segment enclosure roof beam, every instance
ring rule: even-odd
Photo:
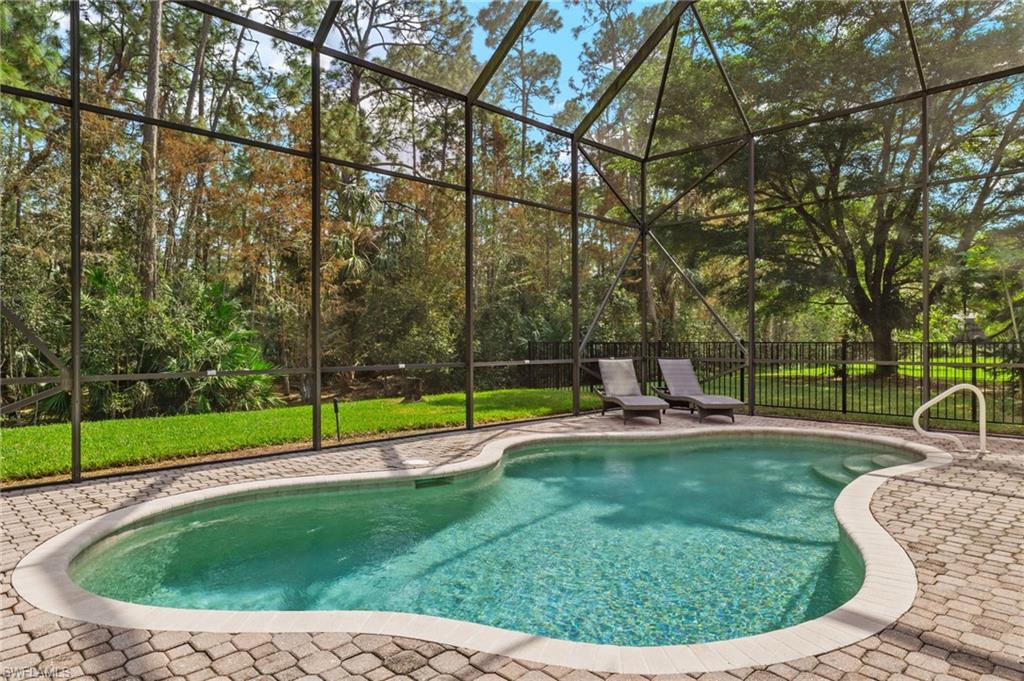
[[[321,162],[371,174],[380,175],[419,183],[440,188],[457,191],[464,191],[464,185],[445,181],[395,170],[385,166],[380,166],[352,161],[327,155],[321,155]]]
[[[245,146],[261,148],[267,150],[298,157],[312,158],[311,152],[291,148],[275,144],[238,136],[163,119],[153,118],[138,114],[82,102],[81,107],[82,111],[163,128],[174,130]]]
[[[748,145],[736,146],[734,150],[717,162],[699,178],[685,188],[675,197],[651,216],[647,223],[648,225],[652,224],[665,213],[676,205],[683,197],[709,178],[720,168],[726,163],[733,158]]]
[[[578,141],[596,149],[629,159],[641,164],[644,160],[642,156],[621,150],[611,146],[586,137],[581,137]]]
[[[913,101],[923,97],[1010,77],[1024,73],[1024,64],[1003,69],[937,86],[932,86],[928,88],[867,103],[827,112],[785,123],[754,129],[750,135],[736,135],[682,149],[657,154],[649,157],[649,161],[682,155],[701,149],[747,139],[751,136],[758,137],[848,116],[883,107]]]
[[[746,114],[743,108],[733,85],[731,81],[697,9],[697,5],[694,4],[691,10],[693,13],[699,28],[711,53],[718,70],[726,85],[732,101],[748,135],[752,134],[753,131]]]
[[[910,93],[832,111],[786,123],[752,130],[746,135],[725,138],[695,147],[649,156],[648,161],[687,153],[694,150],[732,141],[738,141],[750,136],[759,136],[842,117],[947,91],[961,88],[1024,73],[1024,65],[1018,65],[941,85],[928,87]],[[574,131],[547,126],[562,135],[581,140],[588,130],[658,43],[677,21],[686,8],[694,4],[694,0],[678,0],[667,15]],[[316,42],[207,3],[196,0],[173,0],[178,4],[257,31],[307,49],[317,48]],[[320,50],[325,54],[417,86],[429,91],[463,101],[468,98],[465,94],[326,47]],[[5,85],[2,90],[12,94],[42,98]],[[608,150],[634,160],[643,160],[642,157],[608,148]],[[508,116],[513,113],[497,107],[487,106],[492,110]],[[911,36],[913,32],[908,16],[903,16]],[[66,105],[66,98],[55,98],[55,103]],[[915,49],[915,64],[919,63],[919,52]],[[532,124],[544,127],[543,123],[530,119]],[[600,147],[599,143],[588,141],[591,145]],[[918,76],[924,83],[922,70]],[[718,55],[709,39],[712,51]],[[912,37],[915,47],[917,39]]]
[[[693,4],[693,0],[685,2],[676,1],[666,15],[604,92],[574,131],[574,138],[579,139],[586,133],[597,119],[611,103],[637,70],[655,49],[663,37],[671,30],[687,7]]]
[[[573,133],[545,122],[518,113],[488,102],[484,100],[476,100],[474,106],[503,116],[519,122],[524,122],[541,130],[567,138],[573,138]],[[600,142],[585,137],[580,140],[590,146],[640,163],[644,160],[642,156],[621,150]]]
[[[331,0],[324,15],[313,40],[314,44],[316,48],[323,46],[327,38],[339,12],[341,7],[341,0]]]
[[[488,60],[467,93],[467,101],[473,103],[477,100],[501,65],[509,52],[541,4],[539,0],[529,0],[525,5]]]
[[[654,112],[652,118],[647,140],[644,151],[644,156],[645,160],[649,156],[655,134],[669,72],[671,67],[677,36],[679,24],[679,20],[677,20],[673,27],[658,92],[656,99]]]
[[[1024,168],[1011,168],[990,172],[940,179],[930,179],[927,186],[935,187],[966,183],[981,180],[1024,175]],[[828,199],[832,202],[852,200],[911,191],[921,191],[926,183],[919,181],[890,187],[847,193]],[[674,222],[668,222],[657,225],[657,229],[683,228],[697,223],[745,217],[751,213],[747,210],[688,218]],[[820,203],[816,198],[803,201],[780,203],[759,207],[754,210],[753,214],[762,214],[789,209],[814,206]]]
[[[908,5],[906,0],[900,0],[901,13],[903,18],[908,35],[909,44],[911,49],[920,86],[923,91],[927,89],[927,84],[923,69],[922,63],[915,34],[911,20]]]
[[[462,93],[426,80],[410,75],[368,60],[353,56],[345,52],[324,46],[319,49],[321,53],[353,65],[394,79],[398,81],[407,83],[429,92],[447,97],[460,102],[466,100],[466,95]]]
[[[679,149],[650,155],[646,160],[650,162],[679,156],[683,156],[697,151],[731,144],[748,140],[751,136],[745,133],[720,139],[693,145]]]
[[[599,164],[586,152],[581,143],[578,147],[580,152],[597,173],[599,177],[610,190],[615,197],[637,223],[642,225],[642,220],[638,217],[632,208],[620,194],[609,179],[602,170]]]
[[[312,158],[311,152],[220,132],[167,120],[155,119],[129,112],[90,104],[81,103],[82,110],[91,113],[159,127],[248,147],[254,147],[302,158]],[[364,172],[387,176],[456,191],[465,191],[463,185],[411,174],[384,167],[334,157],[322,154],[320,161]],[[65,97],[35,92],[7,85],[0,85],[0,93],[41,101],[60,106],[70,106],[70,100]],[[495,193],[476,190],[478,194],[497,199],[567,214],[572,212],[567,208]],[[580,212],[580,216],[606,223],[635,228],[636,224],[603,216]],[[570,133],[551,127],[552,132],[568,137]],[[614,149],[607,149],[616,154]]]
[[[175,0],[177,4],[259,32],[264,33],[278,39],[309,49],[315,48],[313,41],[252,19],[211,4],[194,0]]]

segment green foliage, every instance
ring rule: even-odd
[[[321,336],[325,366],[458,361],[465,351],[465,200],[460,192],[330,163],[311,170],[308,159],[85,112],[82,121],[83,372],[87,375],[308,368],[312,271],[321,271]],[[909,102],[757,137],[757,322],[761,339],[872,338],[883,360],[896,338],[921,338],[922,192],[916,186],[922,164],[919,102]],[[164,3],[159,55],[151,54],[147,5],[141,0],[99,0],[82,4],[82,98],[86,102],[139,113],[153,107],[166,120],[305,150],[311,145],[309,52],[176,3]],[[1024,310],[1023,241],[1024,77],[1017,75],[930,95],[928,164],[932,173],[930,238],[932,339],[953,339],[973,316],[991,338],[1019,341]],[[904,93],[919,86],[897,4],[720,0],[699,9],[754,129]],[[70,178],[68,113],[60,107],[10,95],[3,100],[1,298],[61,357],[70,354]],[[589,148],[633,212],[651,217],[709,172],[710,176],[657,219],[657,235],[729,326],[738,332],[746,322],[747,156],[741,141],[648,163],[642,198],[639,162]],[[523,358],[530,340],[568,340],[571,332],[570,228],[566,215],[476,194],[473,216],[475,353],[485,360]],[[531,115],[562,105],[553,122],[572,130],[663,17],[670,4],[581,1],[567,11],[543,4],[491,81],[483,98]],[[322,65],[322,141],[324,155],[460,186],[466,157],[463,103],[345,62],[325,58]],[[746,132],[691,7],[657,47],[586,134],[618,148],[644,152],[663,73],[668,75],[651,152],[669,152]],[[474,56],[473,18],[489,48],[497,47],[520,5],[390,0],[385,3],[344,3],[327,44],[363,59],[465,92],[483,67]],[[569,144],[563,138],[477,107],[472,132],[475,186],[485,192],[570,208]],[[930,85],[981,73],[1017,58],[1023,24],[1020,3],[910,3]],[[265,408],[288,396],[267,375],[85,384],[88,417],[134,417]],[[67,96],[66,3],[48,1],[0,3],[0,76],[5,84]],[[648,257],[655,339],[721,339],[724,334],[671,264],[652,246]],[[580,222],[580,302],[585,328],[607,292],[635,231],[584,217]],[[642,271],[635,258],[595,328],[595,339],[639,340]],[[314,28],[325,2],[220,3],[292,30]],[[5,376],[55,375],[42,353],[3,324],[2,369]],[[628,222],[631,214],[580,158],[582,211]],[[568,25],[579,46],[579,67],[566,88],[558,83],[569,67],[548,43]],[[321,263],[312,263],[311,171],[322,173]],[[66,394],[43,404],[55,418],[67,415]],[[25,395],[30,388],[4,386],[5,402]],[[148,67],[159,70],[159,87],[147,95]],[[1004,172],[999,179],[964,181],[964,176]],[[498,386],[513,373],[496,371],[486,380]],[[673,60],[663,69],[673,35]]]
[[[82,352],[83,374],[90,375],[141,373],[250,370],[271,369],[272,365],[263,359],[259,336],[248,327],[237,297],[221,282],[205,283],[196,275],[176,281],[173,291],[168,284],[154,301],[143,298],[134,274],[94,267],[87,271],[82,300],[83,321]],[[89,418],[136,417],[148,414],[200,413],[213,411],[262,409],[281,403],[273,391],[273,378],[265,375],[248,375],[174,379],[145,382],[101,382],[88,384],[84,411]]]
[[[537,105],[540,101],[552,105],[559,92],[557,81],[561,71],[561,63],[556,55],[532,48],[539,36],[545,33],[558,31],[562,26],[562,20],[556,9],[542,4],[520,35],[498,71],[488,86],[488,91],[493,101],[508,101],[521,115],[534,117],[538,115]],[[478,21],[487,33],[486,44],[492,49],[498,46],[518,12],[518,7],[514,3],[492,2],[479,13]]]
[[[0,35],[3,39],[0,43],[0,81],[5,85],[26,89],[67,95],[69,74],[66,59],[68,47],[68,37],[57,30],[60,16],[67,16],[67,4],[61,0],[37,0],[33,2],[0,2]]]

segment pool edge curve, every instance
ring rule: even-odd
[[[912,559],[869,510],[873,493],[889,479],[952,462],[952,456],[938,448],[893,437],[830,430],[739,426],[723,426],[697,429],[615,432],[530,434],[508,437],[486,444],[477,455],[465,461],[428,467],[358,473],[306,476],[236,483],[145,501],[103,514],[55,535],[28,553],[13,570],[12,583],[18,594],[32,605],[51,613],[101,625],[154,630],[172,630],[226,633],[349,632],[409,637],[547,664],[595,671],[642,674],[699,673],[780,663],[845,647],[872,636],[893,623],[909,609],[916,596],[918,583]],[[638,647],[566,641],[428,615],[371,611],[238,611],[171,608],[128,603],[93,594],[72,581],[67,572],[73,559],[95,542],[135,522],[201,502],[262,494],[296,487],[389,485],[426,478],[460,476],[480,472],[499,464],[507,450],[524,444],[548,441],[623,439],[673,439],[727,434],[841,439],[902,449],[922,456],[921,460],[862,474],[842,489],[834,504],[837,520],[862,557],[866,568],[862,586],[851,599],[825,615],[799,624],[751,636],[705,643]]]

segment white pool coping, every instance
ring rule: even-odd
[[[39,545],[20,561],[11,578],[18,595],[33,605],[54,614],[103,625],[137,629],[229,633],[252,632],[358,632],[415,638],[551,665],[606,672],[643,674],[698,673],[773,664],[827,652],[861,641],[889,626],[909,609],[916,596],[918,584],[913,563],[900,545],[875,519],[868,508],[873,494],[887,479],[950,463],[953,456],[936,448],[889,437],[823,429],[728,426],[693,429],[660,429],[651,431],[521,435],[487,443],[479,454],[469,460],[427,468],[299,477],[232,484],[155,499],[112,511],[66,530]],[[509,447],[552,441],[579,440],[698,438],[723,435],[750,435],[809,438],[835,438],[902,449],[923,456],[921,460],[860,475],[840,492],[834,506],[838,522],[862,555],[866,572],[863,584],[855,597],[823,616],[793,626],[748,637],[695,644],[633,647],[565,641],[446,618],[408,613],[368,611],[240,611],[184,609],[133,604],[92,594],[71,580],[67,571],[73,559],[93,543],[129,525],[156,515],[201,502],[281,493],[300,486],[337,488],[403,484],[413,485],[416,479],[467,475],[498,465]]]

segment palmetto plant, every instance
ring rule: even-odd
[[[164,284],[154,300],[143,300],[132,275],[90,268],[83,294],[84,326],[83,343],[83,371],[87,374],[110,374],[134,372],[216,372],[207,376],[130,382],[118,381],[88,383],[84,407],[89,417],[100,418],[261,409],[280,404],[280,399],[274,394],[272,377],[261,375],[219,375],[224,371],[272,369],[273,365],[264,359],[259,336],[252,328],[241,303],[224,281],[203,282],[196,276],[179,277],[173,284]]]

